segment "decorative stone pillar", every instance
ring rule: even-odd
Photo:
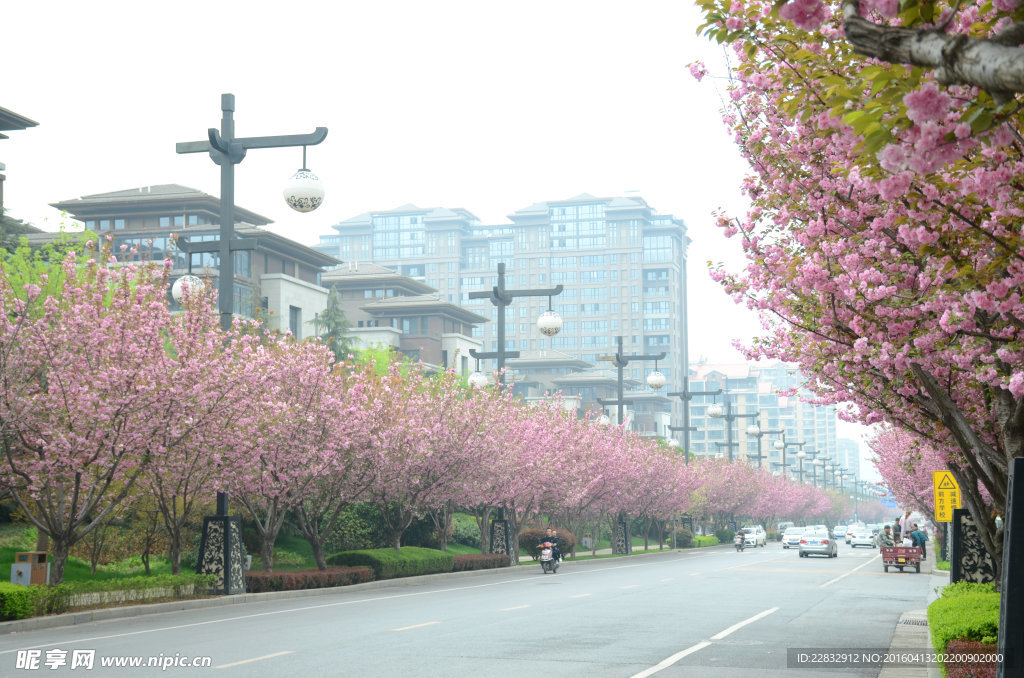
[[[612,544],[612,552],[615,554],[627,554],[631,553],[631,541],[630,528],[627,515],[623,513],[618,516],[618,518],[614,525]]]
[[[213,574],[219,577],[210,589],[210,593],[223,595],[245,593],[245,588],[243,548],[241,520],[239,516],[218,515],[204,517],[203,529],[196,571],[200,574]]]
[[[950,569],[950,582],[966,581],[983,583],[995,581],[995,566],[992,557],[987,551],[980,537],[974,520],[967,509],[953,509]]]

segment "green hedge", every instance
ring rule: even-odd
[[[948,643],[955,640],[976,641],[986,644],[993,644],[997,643],[1000,601],[1000,594],[995,592],[993,583],[982,584],[970,582],[959,582],[944,587],[940,597],[928,606],[927,614],[932,643],[937,652],[946,654]]]
[[[384,579],[447,572],[452,572],[454,565],[454,556],[443,551],[418,547],[404,547],[399,551],[389,548],[367,550],[347,551],[331,555],[327,560],[328,565],[357,567],[362,566],[372,568],[376,579]]]
[[[131,577],[109,580],[97,580],[78,582],[64,582],[54,587],[34,586],[24,586],[0,582],[0,619],[17,619],[48,614],[59,614],[75,608],[161,599],[183,599],[205,595],[216,579],[215,575],[182,574]]]
[[[484,554],[477,553],[473,554],[458,554],[454,556],[454,564],[453,571],[460,571],[475,570],[506,567],[510,567],[510,557],[506,554]]]
[[[693,539],[695,547],[703,547],[716,545],[720,543],[718,536],[697,536]]]
[[[323,571],[315,569],[311,570],[273,572],[249,571],[246,575],[246,590],[253,593],[335,587],[367,582],[373,580],[373,570],[368,567],[336,567]]]

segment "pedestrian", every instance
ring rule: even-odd
[[[925,531],[916,524],[914,524],[910,534],[914,545],[920,547],[922,551],[922,560],[926,560],[926,542],[928,541],[928,537]]]
[[[907,537],[913,529],[914,523],[910,517],[911,513],[911,509],[906,509],[905,514],[898,519],[899,532],[903,537]]]

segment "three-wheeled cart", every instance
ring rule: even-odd
[[[888,572],[890,566],[896,567],[902,572],[905,567],[914,567],[916,572],[920,572],[922,552],[922,548],[915,546],[881,546],[881,555],[883,563],[884,571]]]

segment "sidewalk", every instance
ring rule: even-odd
[[[921,609],[904,612],[897,622],[890,644],[890,649],[900,651],[933,651],[927,619],[927,609]],[[877,678],[941,678],[941,673],[937,664],[908,664],[901,665],[883,666]],[[934,554],[932,557],[922,563],[922,570],[920,574],[928,576],[930,580],[929,604],[938,596],[934,589],[948,583],[948,571],[933,570]]]

